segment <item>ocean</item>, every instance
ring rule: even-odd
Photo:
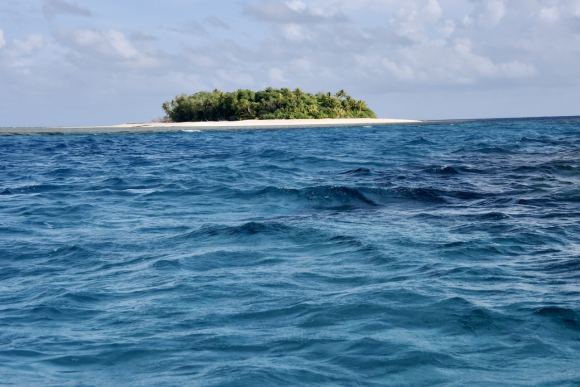
[[[184,386],[417,386],[580,385],[580,118],[553,118],[440,122],[380,127],[154,133],[23,135],[0,136],[0,384],[20,386]]]

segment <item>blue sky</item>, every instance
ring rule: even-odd
[[[580,0],[222,0],[206,1],[184,0],[1,0],[0,5],[0,126],[105,124],[146,121],[163,116],[160,104],[177,94],[216,88],[225,89],[275,87],[299,87],[309,91],[345,89],[357,97],[364,98],[380,116],[423,119],[580,114]]]

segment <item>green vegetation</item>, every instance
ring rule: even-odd
[[[262,119],[311,119],[334,118],[376,118],[376,114],[368,107],[364,101],[353,99],[343,89],[335,94],[327,93],[309,94],[298,89],[292,90],[285,88],[280,89],[268,88],[262,91],[240,90],[229,92],[224,92],[217,90],[210,92],[203,91],[190,95],[181,95],[162,105],[168,120],[176,122]]]

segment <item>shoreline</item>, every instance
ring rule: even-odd
[[[203,131],[232,130],[296,129],[311,128],[352,127],[377,126],[384,126],[398,124],[414,124],[423,122],[418,120],[398,119],[355,119],[306,119],[284,120],[259,120],[225,121],[189,122],[173,123],[158,123],[154,122],[144,123],[134,123],[106,126],[47,127],[41,128],[0,128],[0,134],[20,134],[83,133],[120,133],[161,132],[180,131],[189,129]]]

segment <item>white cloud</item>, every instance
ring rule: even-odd
[[[75,30],[65,35],[65,39],[71,47],[78,51],[96,54],[102,57],[117,60],[131,67],[153,67],[158,64],[158,60],[151,55],[138,49],[122,32],[115,30],[104,31],[89,29],[82,29],[80,30]]]
[[[306,40],[310,37],[302,26],[295,24],[287,24],[282,27],[285,36],[288,40],[296,42]]]
[[[409,47],[387,55],[377,61],[359,61],[358,66],[366,67],[368,72],[375,71],[372,75],[376,76],[376,69],[382,67],[386,72],[380,78],[391,78],[393,82],[401,82],[408,85],[439,86],[470,85],[497,80],[514,80],[533,77],[536,73],[535,67],[516,60],[506,61],[495,61],[490,57],[474,52],[473,43],[470,39],[462,38],[448,44],[428,42],[418,46]]]
[[[501,22],[506,15],[506,6],[503,0],[478,0],[478,5],[476,8],[474,13],[480,22],[482,24],[492,26],[496,25]]]
[[[399,80],[408,81],[413,81],[417,78],[417,74],[414,68],[408,64],[402,63],[397,63],[388,58],[384,58],[382,61],[383,65],[389,73]]]
[[[37,62],[40,54],[46,43],[45,38],[41,35],[37,34],[33,34],[26,37],[12,40],[9,44],[5,44],[2,34],[0,33],[0,46],[5,45],[0,56],[0,65],[4,64],[7,68],[14,69],[22,73],[29,74],[31,68],[38,65]]]
[[[124,101],[146,86],[152,100],[162,100],[174,94],[202,89],[260,88],[268,85],[298,87],[313,91],[345,88],[357,96],[379,100],[395,93],[406,94],[409,101],[424,95],[458,95],[459,91],[473,93],[502,93],[509,89],[515,95],[525,88],[579,90],[580,26],[580,0],[251,0],[237,2],[218,18],[212,16],[213,6],[200,6],[198,14],[191,16],[192,2],[179,1],[161,11],[149,2],[142,2],[143,14],[158,15],[158,29],[138,18],[126,23],[107,6],[90,1],[95,17],[88,19],[92,11],[81,7],[90,2],[77,0],[34,0],[46,7],[35,7],[36,16],[26,13],[33,8],[21,6],[15,17],[24,22],[11,26],[8,43],[0,30],[0,85],[13,84],[13,90],[25,90],[18,83],[39,84],[43,81],[54,85],[54,93],[70,84],[91,91],[111,90],[108,94],[125,93],[115,101]],[[0,1],[0,14],[5,16],[7,7]],[[411,106],[408,111],[417,109],[419,116],[422,106]],[[34,35],[39,31],[50,31],[51,35]],[[10,0],[16,10],[20,1]],[[19,78],[28,69],[31,73]]]
[[[470,15],[466,15],[462,18],[461,22],[463,26],[464,27],[468,28],[472,26],[473,24],[473,19]]]
[[[572,6],[572,15],[576,17],[580,17],[580,1],[576,1]]]
[[[557,6],[552,6],[550,7],[545,7],[541,8],[538,16],[543,22],[552,23],[554,23],[558,21],[560,17],[560,12]]]
[[[519,47],[521,34],[510,34],[510,29],[521,31],[534,26],[530,21],[536,15],[525,7],[500,0],[472,0],[459,3],[448,0],[370,1],[314,0],[305,5],[300,1],[288,1],[282,4],[285,13],[298,18],[298,13],[304,14],[304,20],[282,23],[278,13],[274,18],[271,33],[262,41],[254,58],[266,67],[272,81],[282,75],[287,82],[322,89],[338,84],[367,92],[379,90],[434,88],[441,89],[463,87],[486,89],[509,85],[515,86],[540,82],[547,67],[537,59],[543,58],[544,43],[525,52]],[[349,18],[341,23],[303,23],[311,17],[312,10],[331,6],[338,14],[349,8]],[[273,2],[255,1],[253,5],[273,6]],[[375,19],[369,19],[367,7],[372,7]],[[263,22],[271,23],[272,19],[264,17]],[[300,69],[304,63],[309,70]],[[532,37],[536,32],[527,30]],[[282,72],[271,71],[272,67]],[[504,22],[507,17],[511,23]]]
[[[43,36],[38,34],[33,34],[23,39],[14,40],[10,49],[12,53],[16,56],[20,56],[29,55],[40,49],[44,46],[45,40]]]
[[[439,19],[442,15],[442,9],[438,1],[436,0],[428,0],[426,8],[426,12],[431,18],[435,19]]]
[[[440,30],[443,35],[443,37],[448,38],[453,35],[456,29],[456,23],[450,20],[446,20],[442,26],[441,26]]]
[[[291,9],[292,11],[299,12],[300,13],[305,11],[307,7],[305,3],[299,0],[290,0],[292,1],[287,1],[286,4],[290,10]]]

